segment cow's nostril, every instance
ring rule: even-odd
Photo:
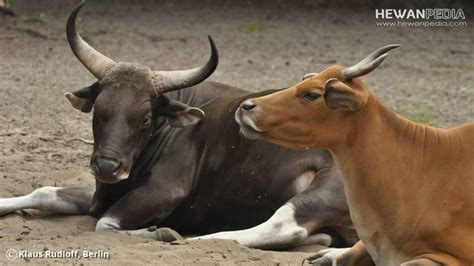
[[[256,103],[255,105],[252,101],[244,101],[246,102],[242,103],[241,108],[247,111],[248,111],[256,107]]]
[[[99,168],[100,172],[107,173],[116,173],[118,169],[119,170],[121,166],[121,162],[113,159],[99,158],[96,161],[97,168]]]

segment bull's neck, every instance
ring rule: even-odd
[[[165,93],[165,95],[174,100],[182,102],[190,106],[195,107],[200,107],[221,96],[232,92],[234,90],[227,89],[223,89],[222,85],[218,86],[212,85],[214,84],[206,81],[202,83],[193,87],[187,88],[182,89]]]
[[[170,141],[172,141],[172,133],[177,130],[180,130],[180,128],[171,127],[167,122],[166,117],[157,117],[155,121],[155,126],[153,130],[153,134],[150,142],[157,143],[158,147],[150,147],[152,151],[159,151],[159,148],[166,145]],[[166,92],[166,96],[172,99],[186,104],[190,106],[195,106],[200,103],[197,103],[198,97],[196,97],[196,92],[192,89],[183,89],[181,90],[172,91],[167,93]]]
[[[165,93],[166,96],[174,100],[176,100],[182,102],[191,106],[193,106],[193,104],[196,104],[196,92],[197,91],[192,88],[188,88],[190,89],[183,89],[169,92]]]
[[[137,160],[132,169],[132,173],[135,175],[139,175],[142,169],[147,169],[147,166],[157,161],[163,154],[166,150],[168,145],[174,141],[176,134],[173,134],[176,130],[180,130],[180,128],[171,127],[167,122],[166,117],[161,116],[156,118],[155,118],[153,131],[149,141]],[[187,90],[180,90],[168,92],[165,95],[171,99],[179,101],[192,106],[196,101],[195,94],[191,88]]]

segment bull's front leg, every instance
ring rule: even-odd
[[[314,233],[319,229],[323,227],[350,225],[350,218],[345,197],[339,195],[344,195],[342,181],[339,176],[335,175],[333,168],[329,171],[325,170],[320,170],[314,180],[326,180],[316,187],[312,187],[296,195],[288,202],[281,207],[265,222],[249,229],[216,233],[197,237],[191,239],[209,239],[214,238],[235,240],[246,246],[263,249],[279,249],[292,247],[313,246],[329,246],[333,244],[335,239],[330,235],[322,233]],[[312,172],[304,172],[302,178]],[[295,178],[295,180],[300,180],[300,178]]]
[[[295,207],[292,203],[287,203],[281,207],[265,222],[254,227],[248,229],[233,231],[222,232],[191,238],[191,240],[207,239],[211,239],[215,238],[220,239],[230,239],[238,241],[241,244],[250,247],[265,249],[276,249],[290,246],[307,238],[309,234],[308,230],[298,224],[294,217]]]
[[[34,209],[38,210],[64,214],[89,214],[89,210],[91,206],[93,196],[95,189],[86,187],[71,188],[51,187],[44,187],[37,189],[27,195],[9,198],[0,198],[0,216],[2,216],[19,210],[28,209]]]
[[[169,228],[144,227],[153,221],[160,222],[173,212],[175,208],[187,198],[189,194],[189,189],[184,189],[177,185],[173,187],[152,185],[147,185],[132,190],[119,200],[101,217],[96,226],[96,231],[114,231],[120,233],[136,236],[148,239],[152,239],[164,241],[171,241],[182,238],[181,236]]]

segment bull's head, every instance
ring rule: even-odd
[[[311,147],[328,148],[344,139],[351,128],[352,115],[366,108],[370,93],[359,77],[369,73],[382,63],[390,50],[399,47],[399,45],[389,45],[376,50],[356,65],[346,68],[338,65],[330,67],[320,73],[312,73],[304,76],[303,81],[287,89],[261,97],[245,100],[236,111],[235,117],[240,126],[241,132],[246,136],[253,139],[262,139],[291,148],[302,149]]]
[[[116,62],[97,51],[86,43],[76,32],[75,23],[78,12],[84,3],[80,3],[72,12],[67,23],[67,36],[71,49],[82,64],[99,80],[90,86],[65,95],[73,107],[84,112],[90,112],[94,106],[93,120],[94,150],[91,160],[91,167],[97,179],[104,183],[115,183],[128,178],[132,166],[150,139],[156,118],[161,116],[167,118],[168,123],[172,126],[182,127],[195,124],[203,118],[204,112],[197,108],[190,107],[183,103],[172,100],[166,97],[162,93],[189,87],[200,83],[213,73],[218,63],[218,53],[210,36],[211,56],[207,63],[200,67],[188,70],[174,71],[153,71],[145,66],[130,63]]]

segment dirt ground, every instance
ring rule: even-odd
[[[373,9],[344,12],[328,9],[285,6],[269,7],[219,7],[213,6],[201,7],[179,6],[171,4],[123,6],[103,6],[95,4],[84,7],[78,25],[79,32],[97,49],[118,61],[127,61],[145,64],[156,70],[167,70],[194,67],[206,61],[209,51],[206,34],[213,35],[220,52],[220,65],[210,79],[255,91],[289,86],[298,82],[305,73],[319,71],[334,63],[346,65],[355,63],[377,47],[392,43],[401,43],[402,47],[392,52],[380,68],[365,78],[371,89],[389,106],[402,114],[420,122],[446,127],[474,120],[474,86],[473,21],[469,19],[467,27],[449,28],[395,28],[374,26]],[[51,10],[40,15],[0,16],[0,198],[24,195],[41,186],[77,186],[94,185],[94,180],[88,168],[92,146],[79,142],[77,138],[91,139],[91,115],[81,113],[70,107],[62,94],[90,84],[95,80],[71,53],[65,38],[64,27],[69,10]],[[253,264],[258,265],[299,264],[306,253],[273,252],[250,249],[231,241],[218,241],[182,242],[172,245],[115,234],[94,233],[95,219],[85,216],[60,216],[29,211],[0,218],[0,263],[8,262],[3,253],[10,248],[34,251],[67,249],[102,250],[110,253],[110,259],[30,259],[32,264],[64,262],[77,264],[104,263],[123,265],[133,263],[186,264]],[[26,262],[22,258],[15,263]]]

